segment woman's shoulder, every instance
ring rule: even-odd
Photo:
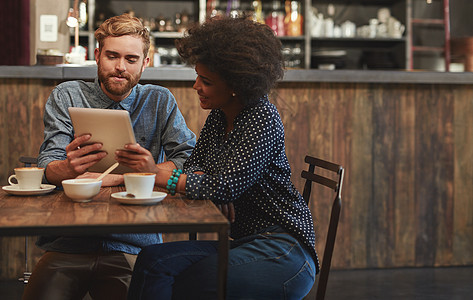
[[[278,111],[275,105],[272,103],[266,98],[263,98],[253,106],[249,107],[247,117],[252,118],[256,118],[264,121],[273,120],[279,120],[280,116]]]

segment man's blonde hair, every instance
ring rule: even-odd
[[[150,37],[148,29],[146,28],[138,18],[130,16],[130,15],[126,13],[121,15],[112,17],[106,20],[95,32],[95,37],[99,44],[99,50],[101,51],[104,41],[108,37],[118,37],[126,35],[136,36],[141,38],[143,42],[143,50],[144,58],[148,57],[148,53],[150,46]]]

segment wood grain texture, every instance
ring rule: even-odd
[[[270,95],[271,101],[276,104],[285,127],[287,156],[291,165],[293,182],[302,191],[301,171],[306,168],[303,159],[307,153],[345,166],[346,174],[342,197],[342,212],[333,260],[333,269],[468,265],[473,264],[473,119],[473,87],[468,85],[336,83],[298,83],[282,82]],[[42,109],[50,92],[57,82],[50,80],[0,79],[0,168],[0,181],[4,186],[7,177],[18,164],[18,157],[23,154],[36,155],[42,140]],[[190,129],[198,135],[208,113],[202,110],[191,82],[162,82],[174,95]],[[24,238],[1,238],[1,277],[15,278],[23,272]],[[310,206],[317,228],[318,249],[323,249],[331,195],[330,191],[314,188]],[[187,239],[187,234],[165,235],[166,241]],[[31,246],[29,251],[33,261],[38,257],[37,248]]]
[[[454,112],[453,134],[454,138],[454,194],[453,221],[452,264],[464,265],[471,264],[471,253],[473,253],[473,162],[473,89],[466,87],[462,87],[453,90]]]
[[[394,173],[396,178],[393,184],[394,200],[394,224],[396,224],[394,231],[395,241],[394,250],[394,262],[401,264],[410,266],[414,264],[415,258],[415,235],[416,229],[415,224],[416,220],[415,201],[413,201],[415,192],[413,182],[415,182],[415,168],[413,168],[415,160],[414,152],[415,146],[415,133],[414,129],[415,115],[415,98],[411,96],[415,86],[410,86],[406,87],[398,86],[399,92],[399,100],[395,102],[395,145],[396,151],[395,156]]]
[[[100,235],[121,232],[128,233],[146,232],[150,233],[165,232],[187,232],[192,231],[215,232],[228,229],[228,221],[210,201],[189,200],[179,195],[174,196],[168,195],[160,202],[154,205],[123,205],[110,196],[113,192],[124,191],[124,186],[102,188],[97,196],[87,203],[78,203],[71,200],[61,191],[53,191],[49,194],[38,196],[25,196],[21,197],[10,195],[0,190],[0,236],[5,235],[12,236],[34,234],[54,235],[63,234],[69,235],[80,234]],[[1,247],[24,263],[24,257],[20,257],[21,253],[18,240],[11,240],[8,244],[14,251],[7,247]],[[2,276],[7,276],[10,270],[2,268]]]

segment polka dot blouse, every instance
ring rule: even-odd
[[[210,199],[216,204],[233,203],[235,210],[235,221],[231,226],[231,237],[236,239],[251,235],[261,230],[274,225],[278,225],[298,239],[312,254],[318,267],[318,261],[315,249],[315,236],[311,213],[301,195],[295,188],[290,180],[291,172],[285,151],[284,136],[284,128],[279,114],[275,106],[264,96],[256,105],[245,108],[234,120],[234,128],[226,137],[225,128],[225,118],[223,112],[219,110],[212,110],[209,115],[203,128],[194,150],[184,165],[184,171],[187,175],[186,190],[187,197],[191,199]],[[191,174],[197,171],[203,171],[205,175]]]

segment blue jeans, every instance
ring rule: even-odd
[[[293,237],[287,233],[275,232],[265,232],[233,241],[230,244],[227,286],[227,299],[301,299],[310,291],[315,279],[315,268],[314,261],[307,250]],[[143,249],[138,256],[135,266],[129,291],[128,299],[217,299],[217,250],[218,245],[216,241],[182,241],[149,246]]]

